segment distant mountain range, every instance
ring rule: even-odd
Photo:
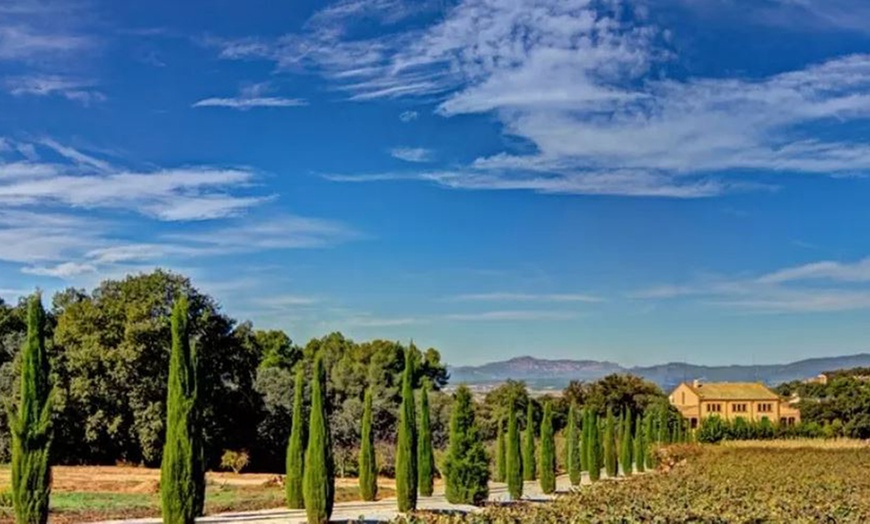
[[[571,380],[591,381],[612,373],[631,373],[656,383],[666,390],[674,387],[682,381],[697,379],[704,381],[758,381],[773,385],[788,381],[813,377],[823,372],[854,367],[870,367],[870,353],[856,355],[808,359],[785,364],[759,365],[704,366],[678,362],[644,367],[625,367],[613,362],[588,360],[548,360],[525,356],[478,366],[449,367],[452,384],[466,383],[476,385],[496,383],[509,379],[522,380],[534,388],[562,388]]]

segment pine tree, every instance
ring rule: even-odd
[[[532,402],[529,401],[527,409],[526,424],[523,445],[523,479],[529,481],[536,479],[536,460],[535,437],[534,410]]]
[[[304,368],[300,365],[296,375],[294,387],[294,398],[291,425],[291,432],[288,442],[286,457],[286,473],[285,480],[286,502],[289,509],[301,509],[305,508],[304,501],[303,485],[304,467],[305,441],[304,408],[304,383],[305,379]]]
[[[603,461],[601,440],[600,437],[600,422],[597,413],[589,409],[587,422],[588,428],[588,462],[590,480],[597,482],[600,478]]]
[[[361,496],[364,501],[374,501],[377,496],[377,465],[374,444],[373,419],[373,396],[372,389],[370,388],[365,392],[361,436],[361,447],[359,461],[359,480]]]
[[[542,420],[540,437],[541,443],[540,472],[540,485],[543,493],[548,494],[555,492],[556,488],[556,462],[555,439],[552,417],[553,419],[551,403],[547,402],[544,407],[543,420]]]
[[[623,418],[620,442],[621,447],[620,460],[622,471],[624,476],[630,476],[633,472],[633,459],[632,455],[633,445],[633,440],[632,436],[633,432],[632,420],[630,411],[626,410]]]
[[[608,477],[616,477],[618,468],[617,456],[615,446],[615,421],[612,410],[608,408],[605,426],[603,445],[605,470]]]
[[[655,467],[655,457],[652,449],[654,436],[654,422],[653,415],[651,412],[646,415],[646,428],[644,432],[644,451],[645,469],[653,470]]]
[[[496,454],[495,481],[498,482],[506,482],[506,447],[504,429],[504,417],[501,417],[498,422],[497,431]]]
[[[188,298],[182,295],[174,305],[171,321],[172,342],[167,397],[166,437],[163,452],[160,482],[163,520],[167,524],[192,524],[199,510],[201,471],[201,446],[198,433],[196,407],[197,388],[196,355],[191,348],[188,331]]]
[[[449,444],[445,464],[446,499],[453,504],[481,504],[488,498],[489,460],[475,420],[471,391],[464,384],[456,390],[451,417]]]
[[[413,373],[413,363],[411,350],[407,349],[405,353],[405,367],[402,384],[402,401],[400,410],[396,460],[396,477],[398,509],[402,513],[416,510],[417,501],[417,486],[418,482],[417,465],[415,400],[412,387]]]
[[[575,405],[573,403],[569,409],[566,434],[567,444],[567,467],[570,481],[572,486],[577,486],[581,483],[582,477],[582,471],[580,441],[577,429],[577,421]]]
[[[51,390],[49,362],[45,347],[45,313],[42,306],[41,295],[38,293],[29,299],[27,310],[27,337],[21,356],[20,400],[17,414],[10,415],[10,427],[12,435],[12,499],[16,524],[45,524],[48,520],[51,483],[50,446],[52,437],[51,418]]]
[[[507,444],[506,460],[508,491],[512,500],[517,500],[521,499],[523,492],[522,463],[520,445],[520,438],[515,411],[513,406],[511,406],[508,419]]]
[[[642,418],[638,416],[635,421],[634,446],[634,461],[636,470],[642,474],[645,470],[645,452],[644,435]]]
[[[418,444],[418,487],[420,495],[428,497],[433,495],[435,469],[430,421],[429,402],[428,403],[429,389],[428,382],[426,382],[421,390],[420,420]]]
[[[329,429],[326,384],[327,383],[322,354],[318,354],[315,359],[310,388],[311,402],[303,482],[304,498],[308,524],[327,524],[332,513],[335,493],[334,464],[332,452],[332,443]]]

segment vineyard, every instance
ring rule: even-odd
[[[423,520],[429,524],[598,523],[624,522],[675,523],[861,523],[870,521],[870,450],[867,446],[812,444],[747,443],[739,446],[683,446],[670,450],[676,465],[670,471],[640,476],[621,482],[602,482],[561,497],[551,504],[530,503],[489,508],[480,514],[471,516],[425,516]]]

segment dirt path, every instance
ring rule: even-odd
[[[304,510],[277,509],[253,512],[220,514],[197,519],[200,524],[304,524],[306,519]],[[358,502],[336,503],[331,521],[336,522],[345,522],[349,521],[380,522],[390,521],[398,516],[395,498],[373,502]],[[444,497],[443,488],[438,487],[433,497],[421,497],[418,502],[418,509],[430,511],[457,512],[467,513],[479,511],[478,507],[449,504]],[[537,482],[525,482],[523,500],[543,501],[552,500],[554,496],[542,494]],[[505,483],[491,483],[489,501],[500,502],[509,500]],[[102,522],[96,524],[161,524],[161,518]],[[571,490],[567,476],[560,476],[557,480],[557,493],[565,493]],[[583,483],[588,484],[589,480],[584,473]]]

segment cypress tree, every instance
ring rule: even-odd
[[[620,461],[622,469],[623,475],[630,476],[633,472],[633,460],[632,456],[633,442],[632,420],[630,411],[626,410],[625,414],[623,418],[620,444],[621,446]]]
[[[12,500],[16,524],[45,524],[48,519],[51,484],[50,448],[52,438],[51,415],[51,390],[49,362],[45,347],[45,315],[40,296],[38,292],[29,300],[27,310],[27,338],[22,351],[20,386],[21,393],[17,414],[10,414],[10,427],[12,435]]]
[[[415,406],[414,394],[412,389],[413,371],[412,353],[409,348],[405,353],[405,367],[402,385],[402,400],[399,419],[398,437],[396,459],[396,477],[398,509],[402,513],[416,510],[418,477],[417,472]]]
[[[196,356],[191,349],[188,331],[188,299],[183,294],[174,305],[171,321],[172,342],[167,397],[166,437],[163,452],[160,482],[163,520],[167,524],[192,524],[198,512],[201,474],[200,452],[196,422],[196,401],[197,391]]]
[[[501,417],[498,422],[497,431],[496,454],[495,481],[498,482],[505,482],[506,478],[506,447],[504,431],[504,417]]]
[[[318,354],[315,359],[311,380],[311,403],[303,480],[303,490],[308,524],[327,524],[333,509],[335,489],[332,445],[328,422],[328,415],[326,391],[326,376],[322,354]]]
[[[512,500],[517,500],[521,499],[523,492],[522,463],[520,445],[520,437],[515,412],[512,405],[508,419],[507,444],[506,460],[508,491]]]
[[[600,422],[596,412],[589,410],[587,422],[588,428],[588,457],[587,461],[589,469],[590,480],[597,482],[600,478],[603,459],[601,451],[600,426]]]
[[[540,437],[541,443],[540,450],[541,448],[540,466],[541,470],[540,479],[540,485],[543,493],[548,494],[555,492],[556,488],[556,462],[555,439],[552,416],[552,410],[551,403],[547,402],[544,407],[543,420],[542,420]]]
[[[288,442],[286,457],[286,473],[285,480],[286,502],[289,509],[301,509],[305,508],[304,501],[303,483],[304,469],[305,441],[304,410],[304,387],[305,375],[303,366],[299,364],[294,385],[294,398],[291,425],[291,432]]]
[[[584,408],[582,412],[582,420],[581,433],[582,435],[580,445],[581,471],[589,471],[590,445],[591,440],[590,425],[589,421],[590,417],[590,413],[588,408]]]
[[[615,446],[615,422],[612,410],[608,408],[605,424],[604,438],[603,445],[605,470],[608,477],[616,477],[618,468],[617,456]]]
[[[645,469],[653,470],[655,466],[655,458],[652,450],[654,431],[654,422],[652,413],[648,413],[646,417],[646,429],[644,432],[644,451]]]
[[[445,463],[446,498],[451,504],[480,504],[488,498],[489,460],[475,420],[471,391],[463,385],[457,389],[451,416],[449,445]]]
[[[645,453],[644,436],[642,418],[638,416],[635,422],[634,447],[634,461],[636,470],[642,474],[645,470]]]
[[[577,429],[577,423],[575,406],[573,403],[569,409],[566,434],[567,444],[567,467],[570,481],[572,486],[576,486],[580,484],[582,479],[582,468],[581,459],[580,440]]]
[[[420,417],[420,421],[418,445],[418,487],[420,495],[429,497],[433,495],[435,466],[432,445],[432,436],[430,422],[429,402],[428,401],[429,391],[428,380],[424,385],[421,392]]]
[[[359,462],[359,480],[361,496],[364,501],[374,501],[377,496],[377,465],[374,444],[374,434],[372,425],[373,421],[373,394],[371,388],[366,390],[364,400],[364,412],[362,422],[361,441],[361,446]]]
[[[535,444],[534,411],[533,404],[530,400],[527,408],[526,425],[523,446],[523,479],[528,481],[535,480],[536,476],[536,453]]]

